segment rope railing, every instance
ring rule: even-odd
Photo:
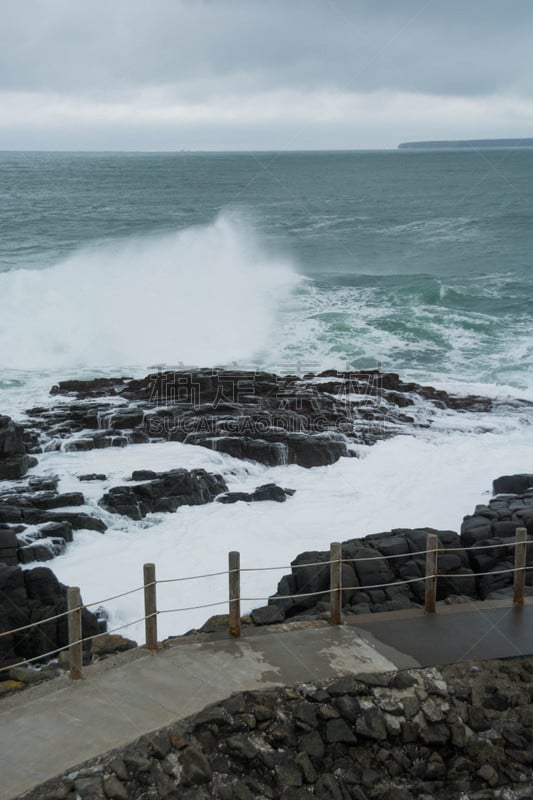
[[[239,552],[229,552],[228,569],[184,577],[156,579],[155,564],[145,564],[143,585],[87,604],[82,604],[78,587],[69,587],[67,591],[67,610],[41,620],[37,620],[10,630],[0,632],[0,637],[17,635],[63,618],[68,617],[68,643],[31,658],[0,668],[0,674],[17,667],[34,664],[68,650],[71,678],[82,678],[83,644],[102,636],[102,632],[82,637],[82,611],[144,591],[144,615],[106,631],[111,634],[144,622],[147,648],[152,651],[158,650],[157,619],[160,615],[186,612],[229,605],[229,631],[234,636],[240,636],[241,630],[240,602],[283,602],[330,595],[330,619],[333,625],[342,623],[342,593],[383,589],[424,582],[424,610],[430,614],[436,613],[437,581],[441,579],[473,578],[513,574],[513,603],[523,605],[526,573],[533,570],[533,566],[527,566],[527,529],[518,526],[514,538],[504,543],[477,545],[462,548],[442,546],[436,533],[428,533],[424,550],[373,556],[343,556],[341,543],[334,543],[330,546],[329,559],[285,566],[241,567]],[[242,596],[240,584],[241,574],[285,570],[295,570],[313,567],[329,567],[329,588],[313,591],[260,597]],[[157,586],[224,576],[228,575],[229,596],[223,600],[195,605],[157,609]],[[420,557],[425,555],[425,569],[423,575],[375,584],[343,585],[342,570],[344,565]],[[500,548],[515,549],[514,567],[477,572],[438,572],[438,556],[457,552],[487,551]]]
[[[509,537],[509,541],[502,543],[479,545],[472,545],[468,547],[449,547],[441,549],[446,553],[467,551],[468,552],[479,550],[483,550],[485,551],[494,549],[507,548],[507,549],[515,547],[516,542],[515,538]]]
[[[105,603],[131,595],[144,590],[144,585],[127,591],[105,598],[101,600],[90,603],[84,604],[82,607],[88,609],[95,606],[99,606]]]
[[[242,597],[241,602],[260,602],[270,600],[272,597],[276,602],[279,601],[303,598],[314,596],[319,596],[330,593],[330,589],[329,589],[306,593],[299,593],[288,595],[277,595],[269,597]]]
[[[227,605],[228,601],[226,598],[222,601],[217,601],[209,603],[186,607],[159,610],[156,614],[177,613],[182,612],[219,606],[223,605]]]
[[[229,574],[230,570],[225,570],[216,572],[203,574],[192,576],[181,577],[175,578],[161,579],[156,582],[159,584],[164,584],[181,582],[208,578],[221,576]]]
[[[84,637],[64,645],[42,654],[24,660],[11,665],[0,667],[0,673],[8,671],[14,668],[32,664],[58,654],[67,650],[73,646],[79,645],[97,638],[103,634],[100,631],[99,633]],[[144,621],[144,616],[136,620],[118,626],[105,633],[111,634],[129,627]]]
[[[396,554],[358,557],[350,558],[342,558],[345,563],[366,561],[389,560],[401,558],[411,558],[420,555],[427,555],[428,552],[434,552],[434,550],[425,549],[425,550]]]
[[[380,584],[351,586],[345,587],[346,586],[341,587],[343,591],[363,591],[370,590],[393,587],[393,586],[406,585],[413,583],[426,581],[435,576],[429,576],[426,575],[408,579],[404,579],[400,581],[384,583]]]
[[[467,578],[500,575],[502,574],[519,573],[523,571],[527,572],[533,569],[533,566],[516,567],[499,570],[495,570],[475,573],[471,574],[451,573],[438,573],[436,577],[439,578]]]
[[[10,630],[0,632],[0,637],[16,634],[36,627],[40,625],[49,623],[63,617],[68,616],[71,612],[71,610],[67,610],[56,615],[21,626]],[[81,610],[82,606],[76,610]]]

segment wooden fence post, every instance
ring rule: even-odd
[[[527,549],[527,529],[523,527],[517,527],[515,534],[515,557],[514,562],[515,570],[514,575],[513,598],[513,604],[524,604],[524,592],[526,573]]]
[[[151,651],[157,650],[157,642],[158,638],[157,627],[156,577],[155,564],[151,563],[146,563],[143,567],[145,628],[146,646]]]
[[[340,625],[342,621],[342,547],[340,543],[336,542],[330,544],[330,620],[332,625]]]
[[[82,627],[82,615],[80,589],[77,587],[68,587],[67,592],[68,624],[69,656],[70,678],[74,680],[78,680],[83,678],[82,668],[83,664]]]
[[[425,609],[426,613],[432,614],[436,613],[437,577],[437,562],[439,542],[437,534],[428,533],[426,541],[426,552],[425,583]]]
[[[237,551],[231,551],[228,555],[228,560],[229,598],[229,630],[231,635],[238,638],[241,634],[240,596],[240,553]]]

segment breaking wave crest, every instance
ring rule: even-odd
[[[50,268],[41,270],[16,270],[0,275],[1,316],[0,321],[0,367],[33,369],[74,367],[143,365],[155,362],[212,364],[251,357],[266,345],[274,325],[278,304],[299,279],[290,262],[266,250],[250,228],[234,217],[222,214],[212,225],[193,227],[168,235],[123,241],[82,249]]]

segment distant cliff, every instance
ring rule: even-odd
[[[482,148],[489,149],[514,148],[533,148],[533,138],[511,138],[509,139],[494,139],[464,140],[420,141],[400,143],[397,149],[422,150],[474,149]]]

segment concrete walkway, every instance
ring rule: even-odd
[[[140,648],[86,668],[84,681],[71,682],[66,676],[6,698],[0,703],[0,799],[6,800],[90,758],[127,743],[142,735],[195,713],[235,692],[322,680],[349,673],[376,672],[483,658],[533,654],[533,604],[517,610],[508,605],[484,605],[477,611],[470,605],[451,607],[431,618],[418,611],[356,617],[337,628],[324,623],[298,623],[248,631],[240,640],[218,637],[181,638],[153,655]]]

